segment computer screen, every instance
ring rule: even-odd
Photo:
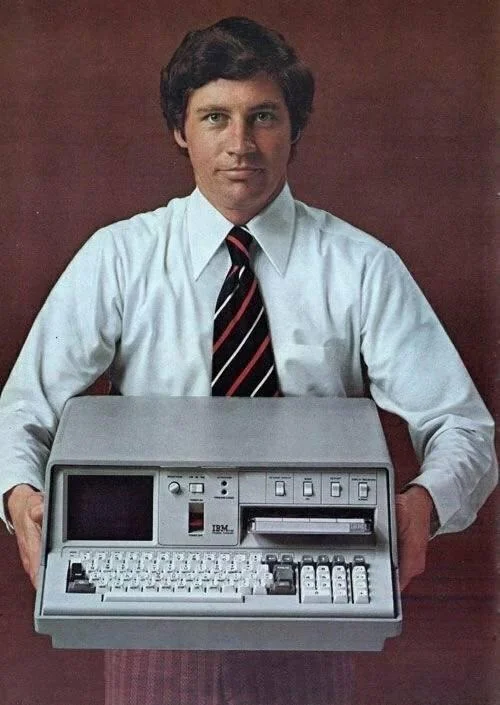
[[[154,477],[149,475],[139,475],[125,474],[119,475],[93,474],[85,475],[69,474],[67,478],[67,540],[84,541],[149,541],[153,539],[153,499]]]

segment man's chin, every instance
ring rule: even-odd
[[[241,180],[226,180],[224,187],[217,190],[204,190],[202,185],[198,184],[202,192],[212,205],[227,218],[236,224],[243,224],[254,217],[268,205],[277,195],[283,186],[276,189],[258,187],[253,180],[243,179]]]
[[[243,225],[254,217],[266,207],[270,199],[262,197],[262,195],[256,195],[248,194],[242,194],[237,197],[233,194],[223,199],[219,199],[218,203],[212,203],[225,217],[236,225]]]
[[[268,203],[271,198],[271,194],[262,191],[254,188],[246,181],[233,181],[221,196],[220,202],[228,209],[235,210],[262,209]]]

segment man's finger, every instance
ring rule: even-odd
[[[37,576],[40,562],[41,544],[41,527],[39,523],[32,522],[26,536],[26,543],[25,550],[28,563],[27,572],[34,587],[36,588]]]
[[[9,508],[17,540],[21,562],[32,583],[36,587],[37,574],[39,569],[41,548],[41,531],[44,509],[44,495],[28,486],[17,486],[11,493],[9,500]]]
[[[405,589],[413,578],[425,571],[430,523],[430,516],[432,505],[432,501],[424,488],[412,487],[405,493],[396,497],[396,504],[399,540],[400,568],[400,582],[401,590]]]
[[[43,501],[43,497],[40,495],[36,502],[32,504],[29,508],[29,515],[32,521],[41,526],[43,518],[44,505]]]

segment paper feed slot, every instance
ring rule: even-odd
[[[270,517],[259,517],[250,521],[248,529],[250,533],[269,534],[285,534],[289,535],[298,534],[331,535],[329,534],[356,535],[371,535],[373,530],[371,524],[368,520],[360,518],[356,519],[346,518],[322,518],[306,517],[302,518]]]
[[[247,514],[247,531],[252,534],[275,535],[317,535],[372,536],[374,531],[373,512],[365,509],[357,511],[349,509],[344,512],[330,510],[325,512],[318,508],[301,512],[295,509],[265,510],[261,508]]]

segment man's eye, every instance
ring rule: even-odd
[[[262,111],[257,113],[255,117],[256,121],[256,122],[263,123],[270,122],[274,120],[275,118],[274,114],[271,112],[266,111]]]
[[[219,124],[221,123],[223,119],[223,115],[220,113],[210,113],[205,117],[206,121],[210,124]]]

